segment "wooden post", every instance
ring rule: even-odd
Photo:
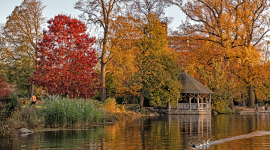
[[[197,109],[198,111],[199,109],[199,95],[197,98],[197,106],[198,104]]]
[[[211,95],[210,93],[209,103],[211,104]]]
[[[211,93],[209,97],[210,97],[209,100],[209,101],[210,113],[211,111]]]
[[[191,93],[189,96],[189,110],[191,110]]]
[[[208,107],[210,107],[210,114],[211,114],[211,93],[209,97],[209,104],[208,104]],[[209,109],[209,108],[208,109]]]
[[[189,121],[190,125],[189,126],[190,130],[190,134],[194,133],[191,131],[193,131],[192,122],[192,118],[193,117],[189,116]]]

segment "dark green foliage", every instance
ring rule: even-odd
[[[17,136],[18,134],[17,130],[16,130],[5,125],[0,124],[0,138],[11,138]]]
[[[209,71],[201,67],[199,67],[199,71],[202,77],[206,83],[206,86],[210,89],[215,93],[212,97],[212,103],[211,101],[212,106],[212,110],[216,111],[220,113],[225,113],[230,112],[230,109],[227,107],[230,105],[231,101],[232,98],[235,97],[235,94],[232,89],[233,80],[229,79],[226,78],[224,70],[222,70],[221,65],[221,63],[218,63],[214,61],[213,64],[213,68],[212,66],[211,71]]]
[[[17,109],[19,105],[18,104],[18,99],[19,97],[15,94],[14,93],[10,95],[1,100],[2,102],[5,106],[5,112],[4,112],[6,117],[9,117],[11,113]]]
[[[166,33],[161,24],[159,20],[156,20],[154,16],[149,16],[147,25],[145,25],[144,32],[145,33],[142,38],[137,44],[139,49],[139,53],[136,57],[136,64],[139,69],[135,74],[133,78],[135,82],[139,83],[141,87],[141,91],[144,93],[144,97],[148,98],[150,105],[155,106],[165,106],[168,102],[175,106],[176,105],[180,95],[181,83],[177,79],[180,68],[178,64],[177,55],[170,52],[167,48],[167,37]],[[142,98],[141,100],[141,106],[142,104]]]

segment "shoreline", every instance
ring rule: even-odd
[[[61,126],[55,125],[59,127],[53,127],[54,125],[52,125],[51,127],[44,124],[43,123],[34,128],[25,126],[26,123],[24,122],[16,122],[15,124],[19,125],[18,126],[14,126],[13,122],[2,122],[1,125],[2,126],[0,131],[8,130],[8,134],[4,133],[3,135],[0,135],[1,138],[3,138],[7,139],[20,137],[20,133],[19,130],[26,127],[28,130],[36,132],[52,131],[69,130],[90,130],[95,127],[100,127],[108,125],[112,125],[118,122],[126,120],[131,120],[139,118],[143,116],[151,116],[149,115],[142,115],[137,113],[133,111],[128,111],[125,113],[120,113],[120,112],[109,114],[109,118],[108,116],[104,118],[103,117],[104,121],[100,122],[86,122],[72,125],[68,124]],[[23,124],[22,126],[17,124]]]
[[[240,111],[242,112],[238,112],[237,114],[244,115],[248,115],[255,114],[253,115],[262,114],[266,114],[266,115],[270,114],[270,112],[268,111]]]
[[[234,107],[238,110],[237,114],[244,115],[253,115],[262,114],[266,114],[270,113],[270,111],[268,110],[264,110],[263,112],[262,107],[258,107],[258,108],[257,112],[254,108],[248,108],[245,106],[236,106]]]

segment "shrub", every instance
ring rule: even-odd
[[[35,128],[39,126],[42,126],[44,123],[43,119],[39,113],[39,109],[34,106],[26,106],[19,110],[19,109],[13,112],[9,121],[10,121],[9,124],[14,128],[20,128],[24,127],[29,128]]]
[[[19,105],[18,104],[18,96],[16,94],[12,94],[8,96],[3,99],[2,100],[3,105],[4,103],[5,109],[4,107],[5,111],[4,114],[6,117],[10,117],[11,113],[17,109]]]
[[[103,106],[106,111],[109,112],[115,112],[117,107],[116,104],[117,106],[116,99],[114,98],[107,98],[104,103],[104,106]]]
[[[22,104],[30,104],[30,100],[27,98],[21,98]]]
[[[8,84],[6,78],[3,77],[0,71],[0,100],[11,94],[11,92],[9,88],[8,89]]]
[[[105,101],[103,106],[106,111],[110,113],[120,112],[122,113],[126,113],[126,111],[123,104],[121,107],[121,105],[117,105],[116,100],[115,98],[107,98]]]
[[[0,138],[8,138],[13,137],[18,135],[17,131],[12,128],[9,127],[5,125],[0,125]]]
[[[146,112],[145,107],[142,107],[140,111],[142,114],[146,114]]]

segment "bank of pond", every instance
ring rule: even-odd
[[[36,131],[46,128],[86,128],[93,125],[101,125],[125,119],[138,117],[138,114],[132,111],[126,111],[125,105],[117,105],[115,99],[109,98],[103,103],[95,100],[85,99],[75,99],[56,97],[51,97],[44,100],[42,104],[36,105],[23,105],[17,104],[13,107],[9,107],[9,103],[2,111],[0,127],[0,137],[7,138],[11,138],[18,135],[19,129],[24,128],[30,129]]]

